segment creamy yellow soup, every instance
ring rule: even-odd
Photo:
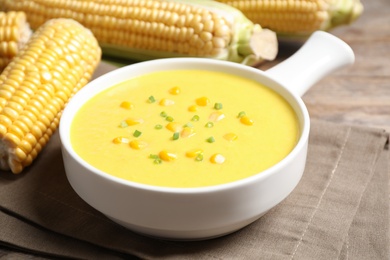
[[[114,176],[139,183],[167,187],[200,187],[226,183],[252,176],[274,165],[287,156],[296,144],[299,136],[299,127],[296,115],[290,105],[279,94],[252,80],[224,73],[198,70],[179,70],[153,73],[134,78],[112,87],[98,94],[85,104],[76,115],[71,127],[71,142],[74,149],[79,156],[95,167]]]

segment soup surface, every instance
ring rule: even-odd
[[[254,175],[274,165],[284,158],[296,145],[299,135],[298,121],[292,108],[279,94],[251,80],[225,73],[196,70],[178,70],[153,73],[134,78],[112,87],[98,94],[85,104],[76,115],[71,127],[71,143],[77,154],[93,166],[114,176],[139,183],[167,187],[200,187],[227,183]]]

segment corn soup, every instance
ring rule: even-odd
[[[76,115],[71,127],[71,143],[77,154],[91,165],[111,175],[138,183],[167,187],[200,187],[227,183],[257,174],[281,161],[296,145],[299,135],[299,125],[294,111],[285,99],[274,91],[252,80],[220,72],[193,70],[172,70],[152,73],[127,80],[100,93],[83,105]]]

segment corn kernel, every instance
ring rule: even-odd
[[[199,106],[207,106],[210,102],[210,100],[206,97],[201,97],[197,99],[196,100],[196,104]]]
[[[194,128],[190,127],[184,127],[182,131],[181,132],[181,136],[185,138],[187,137],[191,137],[191,136],[195,135],[195,131]]]
[[[131,102],[127,101],[123,101],[120,105],[120,107],[127,109],[129,109],[129,110],[134,108],[134,106]]]
[[[213,154],[210,158],[210,162],[216,164],[221,164],[225,162],[225,157],[223,155],[216,153],[217,154]]]
[[[185,155],[186,155],[186,157],[190,158],[194,158],[198,155],[203,153],[203,150],[201,149],[192,149],[194,150],[187,151]]]
[[[146,148],[148,145],[148,143],[144,141],[138,140],[132,140],[129,144],[131,148],[138,150],[140,150]]]
[[[238,136],[236,134],[232,133],[228,133],[223,136],[226,140],[230,141],[234,141],[237,140]]]
[[[132,126],[134,125],[141,124],[145,121],[143,119],[137,118],[129,118],[125,120],[124,120],[128,126]]]
[[[173,95],[177,95],[181,93],[181,89],[177,86],[174,87],[169,90],[169,93]]]
[[[240,119],[240,122],[246,125],[253,125],[254,123],[253,119],[252,119],[249,117],[245,115],[246,116],[242,116]]]
[[[225,118],[225,114],[220,111],[216,111],[212,113],[211,113],[209,117],[209,120],[215,122],[217,122]]]
[[[174,100],[169,99],[165,98],[164,98],[160,100],[159,105],[164,106],[170,106],[175,104]]]
[[[159,155],[160,158],[165,161],[173,161],[177,159],[177,155],[173,153],[169,152],[165,150],[164,150],[160,152]]]
[[[166,127],[169,130],[173,132],[180,132],[182,129],[182,125],[179,123],[175,122],[171,122],[167,124]]]
[[[129,143],[129,139],[124,137],[117,137],[113,139],[113,143],[117,144],[124,143],[126,144]]]
[[[198,109],[199,108],[195,105],[192,105],[188,107],[188,111],[192,112],[196,112]]]

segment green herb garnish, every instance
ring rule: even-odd
[[[148,101],[149,103],[153,103],[156,102],[156,98],[155,100],[154,96],[149,96]]]
[[[163,128],[164,127],[160,124],[156,124],[155,127],[155,129],[159,130]]]
[[[163,161],[159,158],[158,158],[153,161],[155,165],[156,164],[161,164],[162,162]]]
[[[214,109],[219,110],[221,110],[223,107],[222,103],[215,103],[214,105]]]
[[[209,143],[211,143],[215,142],[215,138],[212,136],[211,136],[205,140]]]
[[[150,154],[149,157],[151,159],[153,159],[153,163],[156,164],[161,164],[162,162],[161,157],[160,159],[159,155],[155,154]]]
[[[194,115],[191,120],[192,121],[196,122],[200,120],[200,119],[199,115]]]
[[[204,154],[200,153],[195,157],[195,161],[199,161],[197,162],[203,161],[203,155]]]
[[[237,118],[241,118],[247,114],[243,111],[242,111],[238,113],[240,114],[237,115]]]
[[[164,111],[163,110],[160,114],[161,117],[167,117],[167,113]]]
[[[151,154],[150,153],[149,158],[153,159],[157,159],[160,157],[156,154]]]
[[[125,120],[120,122],[119,127],[124,128],[128,127],[128,125],[126,121]]]
[[[179,139],[180,133],[179,132],[175,132],[172,137],[173,140],[178,140]]]
[[[135,130],[133,134],[134,137],[138,137],[141,136],[142,132],[138,131],[140,130]]]
[[[209,123],[208,121],[205,125],[206,128],[212,128],[214,125],[214,123],[209,121]]]

